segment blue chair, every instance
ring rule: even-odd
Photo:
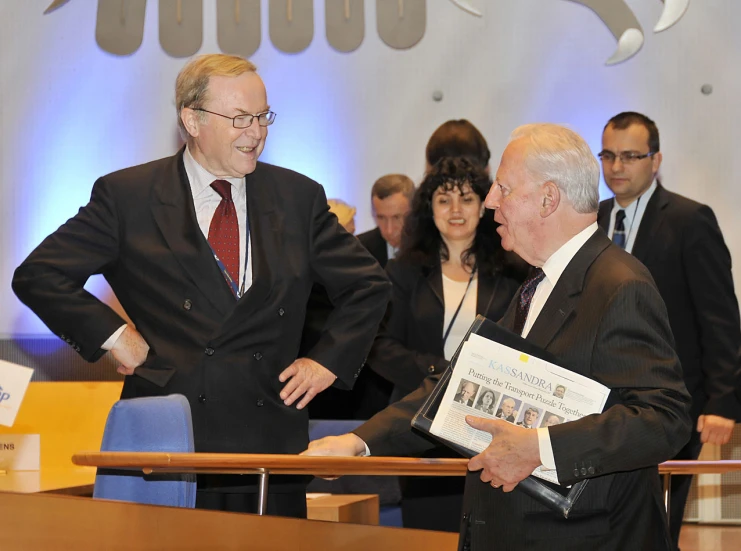
[[[341,494],[378,494],[380,506],[379,517],[379,524],[383,526],[402,527],[402,519],[400,503],[401,498],[398,477],[392,476],[346,476],[335,480],[329,481],[317,478],[309,484],[308,491],[313,492]],[[309,440],[316,440],[324,437],[341,435],[351,431],[361,425],[365,421],[353,420],[309,420]]]
[[[128,399],[116,402],[108,414],[100,451],[173,452],[194,452],[194,441],[190,407],[186,398],[178,393],[169,396]],[[195,474],[159,474],[143,475],[142,472],[99,468],[96,477],[93,498],[134,502],[138,503],[192,508],[195,507],[196,488]]]

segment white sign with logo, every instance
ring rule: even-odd
[[[0,425],[12,426],[14,422],[34,370],[33,369],[8,362],[0,360]]]
[[[0,470],[33,471],[38,471],[40,468],[40,434],[0,434]]]

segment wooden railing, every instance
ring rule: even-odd
[[[446,458],[357,457],[280,455],[262,454],[165,453],[138,452],[81,452],[73,455],[72,462],[78,465],[142,470],[146,474],[155,473],[260,474],[260,512],[264,511],[267,497],[268,474],[287,474],[292,475],[307,474],[324,477],[352,475],[456,476],[465,476],[467,469],[468,459]],[[741,460],[721,460],[717,461],[668,461],[659,465],[659,472],[664,478],[664,501],[668,512],[672,475],[720,474],[741,471]]]

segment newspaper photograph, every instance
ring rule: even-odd
[[[470,427],[465,421],[465,415],[474,415],[486,418],[497,418],[527,428],[543,428],[575,420],[590,414],[601,413],[611,390],[599,383],[551,363],[472,333],[461,349],[444,396],[430,428],[431,433],[478,453],[482,452],[491,442],[491,434]],[[538,468],[532,474],[557,485],[556,471]]]

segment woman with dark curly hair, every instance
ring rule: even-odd
[[[523,262],[502,250],[492,213],[485,211],[483,202],[491,186],[491,181],[484,167],[466,158],[441,158],[428,172],[415,194],[410,212],[405,221],[400,253],[385,267],[393,285],[390,306],[367,361],[372,369],[395,385],[392,401],[412,392],[428,376],[444,370],[477,314],[496,320],[501,318],[525,275]],[[464,481],[453,478],[446,480],[411,477],[402,484],[402,510],[405,527],[458,531]]]
[[[479,410],[488,415],[494,416],[494,406],[497,400],[497,395],[493,390],[487,389],[483,389],[475,405],[475,409]]]

